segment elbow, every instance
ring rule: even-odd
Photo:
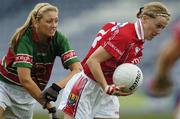
[[[76,73],[78,73],[82,71],[83,69],[83,68],[80,62],[77,62],[75,63],[70,66],[70,70]]]
[[[86,64],[88,65],[89,68],[91,66],[92,62],[92,58],[90,56],[87,61],[86,60]]]
[[[31,76],[30,69],[26,68],[19,67],[17,68],[18,76],[19,80],[22,86],[27,87],[28,84],[29,86],[29,82],[31,82],[32,78],[31,80]]]
[[[97,61],[95,58],[90,57],[87,61],[88,62],[86,62],[89,68],[95,65],[96,65]]]
[[[25,77],[19,77],[20,82],[22,86],[26,88],[29,84],[29,78]]]
[[[78,73],[82,71],[82,68],[76,68],[72,70],[73,72]]]

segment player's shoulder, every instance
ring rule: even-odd
[[[122,22],[112,21],[114,22],[109,22],[105,24],[102,28],[105,32],[106,31],[108,30],[112,32],[118,29],[121,29],[125,27],[130,23],[128,22]]]
[[[59,31],[56,31],[54,37],[60,37],[64,35]]]
[[[105,24],[101,30],[102,32],[102,30],[107,32],[107,31],[111,34],[116,34],[117,36],[117,33],[119,37],[123,37],[125,40],[128,36],[129,37],[130,32],[134,29],[134,24],[129,22],[122,22],[112,21],[114,22],[109,22]]]
[[[53,38],[53,39],[59,41],[64,41],[68,40],[62,32],[58,31],[57,30]]]
[[[126,28],[130,29],[134,27],[134,24],[129,22],[110,22],[106,24],[108,26],[112,28],[112,31],[116,29],[121,29]]]
[[[26,38],[31,38],[32,36],[32,27],[28,27],[27,29],[22,36],[23,39],[23,37]]]
[[[27,44],[31,44],[32,42],[31,38],[32,40],[32,27],[29,27],[20,38],[19,41],[20,42],[26,43]]]
[[[128,22],[123,22],[111,21],[112,22],[108,22],[103,26],[106,27],[111,27],[118,26],[116,27],[125,26],[123,25],[128,24]]]
[[[103,29],[106,31],[107,29],[111,29],[112,27],[116,25],[116,22],[108,22],[104,24],[102,28]]]

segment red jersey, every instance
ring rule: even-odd
[[[125,23],[121,24],[116,22],[112,22],[108,23],[102,27],[102,29],[98,32],[96,37],[88,53],[83,61],[81,62],[83,66],[85,74],[91,78],[91,79],[95,80],[95,79],[90,71],[90,70],[86,63],[87,60],[96,49],[101,46],[110,54],[113,56],[112,58],[100,64],[105,77],[108,84],[112,84],[113,83],[112,78],[113,73],[117,66],[123,63],[129,63],[138,64],[141,59],[143,54],[142,52],[144,45],[144,34],[142,26],[140,19],[137,19],[139,20],[135,23]]]

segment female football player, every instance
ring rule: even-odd
[[[61,100],[60,104],[59,109],[63,111],[65,115],[64,116],[65,119],[119,119],[119,111],[120,107],[118,97],[116,96],[126,96],[132,94],[131,92],[123,92],[124,86],[117,86],[113,84],[112,77],[114,71],[118,65],[125,63],[130,63],[137,64],[141,59],[143,54],[142,50],[143,50],[145,41],[151,41],[155,36],[159,35],[161,31],[165,28],[168,23],[170,19],[170,15],[169,11],[166,6],[159,2],[152,2],[146,4],[141,8],[137,14],[137,20],[134,24],[129,22],[123,23],[111,22],[104,25],[98,33],[88,53],[82,62],[83,67],[83,71],[74,75],[69,81],[64,89]],[[52,87],[48,88],[52,90]],[[56,84],[60,86],[57,82]]]
[[[59,56],[65,69],[70,69],[71,71],[67,77],[60,83],[62,87],[58,87],[58,91],[59,90],[64,87],[69,78],[73,75],[81,70],[81,65],[78,60],[75,52],[71,48],[68,42],[68,40],[61,32],[57,31],[58,21],[58,8],[48,3],[38,3],[30,13],[25,23],[19,28],[16,31],[12,37],[10,42],[10,46],[7,54],[3,58],[0,62],[0,115],[7,119],[32,119],[33,111],[33,107],[35,99],[42,105],[47,108],[49,112],[54,112],[54,108],[52,108],[51,104],[46,102],[46,100],[42,98],[41,92],[44,88],[48,82],[51,74],[51,72],[56,56]],[[56,86],[53,87],[57,88]]]

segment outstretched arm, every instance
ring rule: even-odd
[[[31,76],[31,72],[29,68],[18,67],[17,70],[19,79],[22,85],[34,99],[36,99],[43,107],[46,102],[45,100],[41,98],[41,91],[40,89],[32,79]],[[49,102],[47,105],[47,109],[51,108],[52,106]]]
[[[67,83],[73,75],[81,71],[82,71],[82,67],[80,62],[76,62],[74,63],[69,66],[71,71],[70,71],[66,77],[62,80],[60,80],[56,83],[59,87],[64,88]]]
[[[70,69],[71,71],[69,73],[64,79],[60,80],[56,83],[54,83],[49,87],[43,91],[42,96],[47,102],[54,101],[54,102],[56,101],[58,96],[61,89],[64,88],[67,83],[71,78],[73,75],[81,71],[82,71],[82,67],[80,63],[81,62],[76,62],[70,65]]]

